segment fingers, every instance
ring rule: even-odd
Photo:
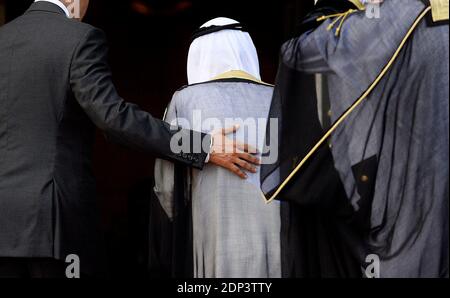
[[[248,144],[231,139],[225,136],[232,134],[236,132],[240,129],[240,125],[235,125],[218,131],[214,131],[212,134],[216,144],[220,145],[223,147],[218,151],[222,152],[233,153],[241,151],[253,154],[259,153],[259,150],[255,147]]]
[[[244,160],[236,157],[234,162],[235,162],[236,166],[237,165],[241,168],[247,171],[252,173],[256,173],[257,171],[256,167],[252,165]]]
[[[222,132],[223,135],[228,135],[232,133],[235,133],[238,129],[239,131],[240,125],[234,125],[234,126],[223,129]]]
[[[260,165],[261,163],[260,159],[250,154],[244,153],[239,153],[238,152],[237,157],[245,162],[247,162],[254,165]]]
[[[233,163],[227,163],[229,164],[225,164],[225,168],[229,170],[233,173],[238,176],[242,179],[247,179],[248,177],[248,175],[237,166]]]
[[[256,147],[250,146],[252,145],[247,144],[237,141],[235,143],[235,147],[240,150],[248,153],[255,154],[259,153],[259,151]]]
[[[256,173],[257,171],[255,165],[259,164],[259,159],[251,155],[246,153],[230,154],[216,153],[212,153],[210,159],[211,163],[224,168],[229,171],[243,179],[249,178],[245,171]]]

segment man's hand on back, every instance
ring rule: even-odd
[[[212,133],[212,148],[209,163],[225,168],[243,179],[248,177],[245,171],[253,173],[257,172],[256,166],[260,165],[260,161],[254,154],[258,153],[257,149],[247,144],[235,141],[226,136],[236,132],[239,128],[239,126],[235,126],[233,127],[224,129]]]

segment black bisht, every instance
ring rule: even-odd
[[[362,277],[362,235],[351,227],[354,220],[352,207],[349,202],[334,163],[330,148],[325,143],[283,189],[276,199],[281,201],[282,231],[282,261],[283,277]],[[281,184],[315,145],[326,131],[319,118],[315,75],[297,71],[287,66],[281,59],[269,118],[278,119],[278,136],[271,135],[270,120],[266,140],[267,146],[278,137],[278,158],[276,163],[263,165],[261,175],[262,189],[267,199],[271,198]],[[303,19],[299,26],[298,36],[317,27],[322,23],[316,20],[321,16],[345,12],[356,7],[351,2],[342,0],[324,0],[318,2],[315,9]],[[291,61],[295,61],[295,57],[290,57]],[[282,57],[287,53],[281,52]]]
[[[182,165],[176,164],[174,174],[174,217],[171,221],[161,206],[156,194],[152,190],[151,197],[149,223],[149,267],[150,277],[157,278],[194,278],[193,266],[192,209],[190,179],[190,169]]]

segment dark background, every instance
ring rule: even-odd
[[[287,39],[294,30],[298,19],[313,4],[314,0],[280,0],[276,1],[230,0],[92,0],[85,21],[106,31],[110,46],[110,62],[115,82],[120,94],[128,101],[136,103],[155,116],[161,118],[173,92],[186,83],[186,67],[190,36],[193,31],[207,21],[215,17],[227,17],[235,19],[247,25],[258,49],[263,80],[270,83],[274,82],[277,70],[279,49],[283,41]],[[146,266],[147,258],[149,194],[151,187],[154,158],[108,143],[99,132],[97,139],[95,154],[95,170],[98,183],[99,203],[102,214],[102,228],[105,233],[110,276],[115,277],[143,277],[147,275]],[[0,5],[4,6],[6,23],[22,14],[33,1],[29,0],[0,0]]]

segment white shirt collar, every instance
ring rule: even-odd
[[[58,0],[35,0],[34,2],[44,1],[52,3],[60,7],[64,12],[68,18],[70,18],[70,14],[69,11],[65,5]]]

